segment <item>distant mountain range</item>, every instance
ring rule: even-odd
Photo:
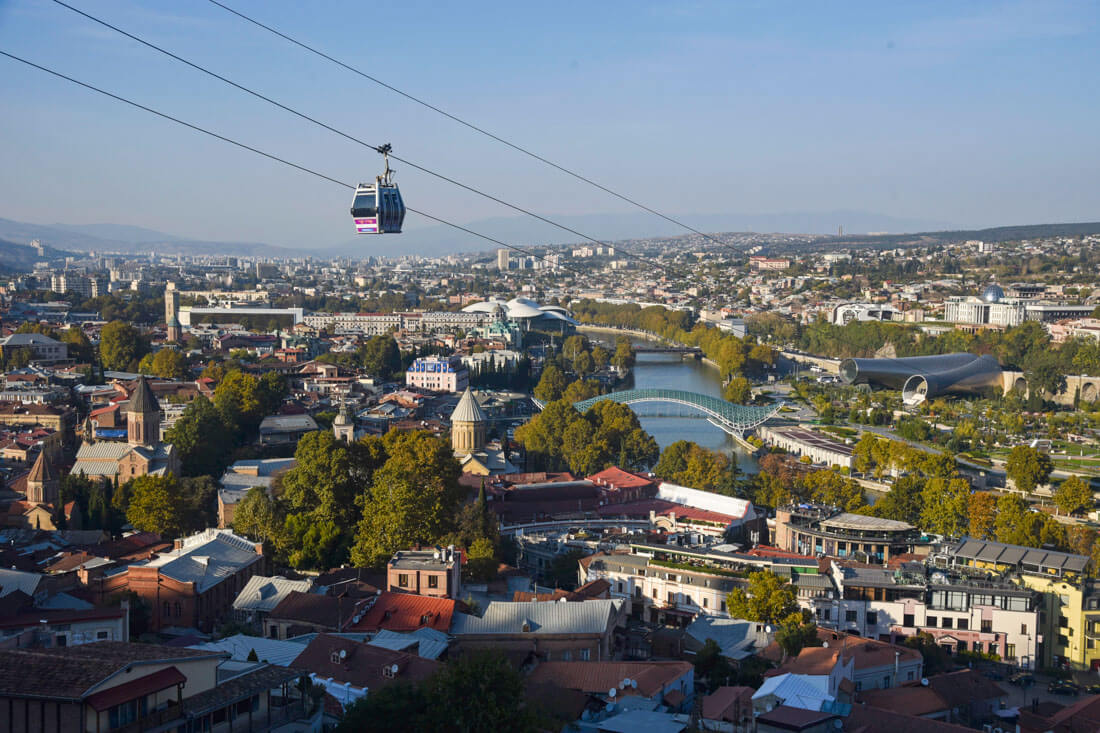
[[[28,245],[10,241],[0,238],[0,271],[9,272],[19,272],[31,270],[36,262],[60,260],[71,253],[45,246],[44,253],[41,257],[34,248]]]
[[[737,232],[835,234],[842,225],[845,233],[896,232],[915,232],[949,228],[950,224],[934,220],[906,219],[853,211],[748,215],[711,214],[674,216],[678,220],[702,232]],[[398,256],[405,254],[436,256],[459,252],[492,250],[497,246],[483,239],[442,225],[407,230],[399,236],[364,236],[323,251],[331,255],[358,257],[367,255]],[[546,217],[580,233],[601,241],[677,236],[690,232],[655,215],[641,213]],[[515,246],[584,243],[585,239],[529,217],[495,217],[462,224],[469,229]]]
[[[193,240],[137,226],[115,224],[63,225],[40,225],[0,218],[0,269],[26,269],[41,259],[26,244],[36,238],[47,247],[47,260],[78,252],[118,252],[137,255],[150,253],[290,257],[305,253],[320,257],[350,257],[419,255],[432,256],[496,249],[496,244],[443,225],[408,229],[401,235],[363,236],[333,246],[294,250],[261,243]],[[885,247],[912,242],[932,243],[968,239],[991,241],[1100,232],[1100,223],[1022,225],[976,230],[959,230],[934,220],[906,219],[855,211],[840,210],[831,212],[758,215],[683,215],[675,218],[706,233],[756,233],[819,234],[818,243],[832,247],[855,246]],[[627,239],[674,237],[687,233],[681,227],[654,216],[640,213],[548,217],[576,231],[602,241],[612,242]],[[477,220],[464,227],[515,246],[583,243],[585,239],[528,217],[502,217]],[[837,234],[842,225],[843,237]]]
[[[300,253],[291,250],[263,243],[207,241],[190,239],[136,226],[113,224],[68,225],[64,224],[41,225],[0,218],[0,239],[25,244],[36,238],[44,245],[60,250],[70,250],[64,254],[93,251],[100,252],[108,251],[139,255],[153,252],[165,254],[201,254],[210,255],[290,257]],[[0,254],[0,264],[6,264],[8,260]]]

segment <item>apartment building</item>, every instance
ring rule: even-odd
[[[854,632],[864,637],[892,642],[921,633],[929,633],[940,646],[953,653],[968,651],[996,654],[1005,661],[1027,669],[1035,668],[1043,639],[1040,629],[1040,595],[1006,580],[968,575],[954,571],[931,569],[920,563],[906,563],[899,569],[873,568],[833,561],[829,575],[836,592],[810,599],[799,598],[800,605],[813,612],[821,625],[842,632]]]
[[[1041,666],[1068,669],[1100,669],[1100,589],[1085,574],[1090,559],[1086,556],[965,538],[945,554],[941,561],[957,567],[989,571],[1007,577],[1016,584],[1040,594],[1038,629],[1042,642],[1038,654]]]

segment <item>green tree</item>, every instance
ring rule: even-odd
[[[996,540],[1008,544],[1035,547],[1041,546],[1042,518],[1036,512],[1031,512],[1029,504],[1018,495],[1006,494],[998,498],[994,529]]]
[[[294,467],[275,480],[274,488],[287,513],[283,540],[288,554],[295,557],[297,567],[317,567],[308,563],[336,564],[346,550],[357,519],[356,503],[357,485],[352,476],[351,448],[335,438],[331,431],[316,431],[302,436],[296,449]]]
[[[553,402],[560,399],[567,385],[565,375],[557,366],[550,364],[544,368],[539,381],[534,390],[534,396],[545,403]]]
[[[489,581],[496,577],[499,564],[496,558],[494,546],[490,539],[483,537],[474,541],[467,550],[467,569],[472,578],[479,581]]]
[[[599,345],[595,345],[592,350],[591,353],[595,369],[600,370],[605,368],[609,365],[611,356],[607,349]]]
[[[598,396],[600,393],[600,383],[596,380],[587,379],[585,380],[576,380],[570,383],[563,393],[561,399],[571,404]]]
[[[882,518],[906,522],[915,526],[919,525],[922,511],[922,496],[923,482],[916,476],[910,475],[899,478],[891,488],[889,492],[880,498],[873,507],[875,516]]]
[[[856,481],[846,478],[835,471],[826,469],[813,472],[805,478],[804,483],[814,502],[839,507],[847,511],[854,511],[866,504],[861,486]]]
[[[402,370],[402,363],[400,351],[396,341],[393,336],[388,334],[373,336],[364,346],[362,352],[362,359],[363,367],[367,374],[378,379],[391,379]]]
[[[611,364],[620,370],[630,369],[634,364],[636,356],[632,345],[629,339],[625,337],[619,337],[616,341],[616,345],[615,350],[611,358]]]
[[[456,515],[465,492],[458,483],[460,468],[449,445],[425,431],[402,433],[393,430],[385,437],[389,454],[384,464],[375,472],[369,493],[360,494],[357,501],[362,511],[352,550],[352,561],[359,566],[379,565],[387,560],[396,550],[408,548],[417,543],[436,543],[454,529]]]
[[[1019,445],[1012,448],[1006,463],[1006,475],[1013,481],[1016,488],[1026,493],[1031,493],[1040,485],[1045,483],[1053,470],[1053,463],[1048,455],[1036,449],[1026,445]]]
[[[745,404],[751,401],[752,397],[751,386],[750,382],[744,377],[736,376],[731,379],[723,389],[723,396],[727,401],[739,404]]]
[[[222,415],[226,425],[235,426],[245,433],[250,433],[256,429],[263,417],[263,406],[259,380],[253,375],[234,369],[227,372],[215,390],[213,403]]]
[[[77,326],[73,326],[61,332],[59,340],[66,345],[69,358],[73,359],[78,363],[84,363],[89,364],[95,362],[95,349],[82,329]]]
[[[970,493],[969,483],[964,479],[949,479],[938,477],[928,480],[921,494],[923,509],[921,513],[921,527],[935,533],[951,537],[960,537],[967,530],[967,515]]]
[[[1078,476],[1071,476],[1062,482],[1054,492],[1053,501],[1059,509],[1067,514],[1074,514],[1082,510],[1090,508],[1094,503],[1092,491],[1087,483]]]
[[[590,353],[586,351],[579,353],[573,363],[573,368],[575,373],[580,377],[584,377],[591,374],[595,371],[595,363]]]
[[[148,348],[135,327],[123,321],[116,320],[108,323],[101,329],[99,347],[101,363],[104,369],[122,371],[135,369]]]
[[[748,588],[735,588],[727,597],[727,608],[731,617],[768,624],[776,625],[799,612],[794,588],[779,576],[768,571],[752,572],[748,578]]]
[[[786,657],[796,657],[803,648],[823,645],[818,635],[818,628],[810,612],[805,609],[791,614],[780,622],[775,632],[775,639]]]
[[[428,684],[430,705],[426,707],[432,723],[432,730],[477,733],[495,733],[499,731],[514,731],[521,733],[532,730],[532,722],[524,706],[524,689],[523,678],[513,665],[500,652],[474,652],[450,661],[432,676]]]
[[[166,347],[157,351],[152,360],[152,373],[160,378],[181,379],[186,378],[188,371],[187,360],[178,350]]]
[[[428,733],[432,729],[428,714],[433,702],[428,700],[426,686],[405,681],[397,681],[372,690],[367,695],[346,708],[337,728],[337,733],[391,733],[399,728],[410,733]]]
[[[160,534],[166,538],[173,538],[182,534],[186,522],[185,508],[179,498],[179,484],[171,474],[164,476],[145,475],[132,480],[128,486],[129,499],[125,517],[136,529]]]
[[[219,486],[210,475],[190,477],[182,477],[178,480],[179,486],[178,500],[183,514],[183,528],[186,533],[195,533],[217,524],[217,497]]]
[[[234,511],[232,526],[237,533],[258,540],[270,540],[278,544],[282,533],[284,520],[276,503],[271,497],[265,487],[256,486],[250,489]]]
[[[180,457],[183,475],[190,476],[208,475],[220,476],[224,470],[234,447],[242,442],[242,438],[226,427],[222,414],[206,397],[199,395],[187,406],[178,420],[166,433],[166,441],[174,446]]]
[[[712,692],[719,687],[729,685],[731,679],[735,677],[735,670],[726,657],[721,653],[721,649],[715,639],[707,639],[703,647],[695,654],[695,679],[706,683],[708,692]]]

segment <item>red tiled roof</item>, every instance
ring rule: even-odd
[[[376,631],[382,629],[398,632],[412,631],[426,627],[449,633],[456,603],[453,599],[437,598],[410,594],[383,592],[376,599],[358,623],[354,623],[346,627],[345,631]]]
[[[884,730],[893,733],[961,733],[966,732],[973,733],[974,729],[947,723],[943,721],[898,713],[868,706],[855,705],[846,720],[846,730],[852,733],[879,733]]]
[[[597,511],[602,516],[609,516],[648,517],[651,511],[660,516],[676,515],[677,519],[691,519],[728,524],[738,519],[737,517],[675,503],[661,499],[646,499],[619,504],[609,504],[599,507]]]
[[[689,672],[693,669],[691,663],[682,661],[640,662],[611,662],[545,662],[536,666],[528,678],[534,683],[548,683],[564,688],[595,694],[605,694],[613,687],[618,688],[625,678],[637,681],[636,693],[648,698],[658,693],[665,687]],[[623,690],[621,694],[635,694],[632,689]]]
[[[891,711],[906,715],[922,716],[950,709],[943,698],[930,688],[918,685],[884,689],[876,689],[864,691],[859,694],[859,701],[872,707]]]
[[[87,698],[86,702],[97,711],[102,712],[122,703],[164,690],[174,686],[186,683],[186,678],[174,665],[153,673],[92,695]]]
[[[743,700],[746,706],[751,705],[751,697],[754,692],[754,688],[743,686],[721,686],[711,694],[703,698],[703,718],[711,720],[725,720],[731,722],[739,722],[732,719],[730,710],[738,700]]]
[[[655,482],[647,477],[620,469],[615,465],[587,477],[590,480],[600,485],[610,485],[620,488],[637,488],[651,485]]]
[[[295,659],[290,666],[307,670],[319,676],[373,690],[395,681],[420,682],[432,675],[438,667],[437,662],[403,652],[399,652],[327,634],[318,634]],[[395,665],[398,670],[392,676],[383,673],[383,668],[392,670]],[[334,661],[334,655],[338,656],[338,661]]]

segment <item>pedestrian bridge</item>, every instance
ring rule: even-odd
[[[575,403],[574,407],[582,413],[601,400],[609,400],[626,405],[649,402],[660,402],[684,405],[706,414],[708,421],[731,435],[743,437],[745,431],[755,428],[779,412],[780,404],[765,406],[750,406],[735,404],[719,398],[687,391],[663,389],[635,389],[610,393]]]

